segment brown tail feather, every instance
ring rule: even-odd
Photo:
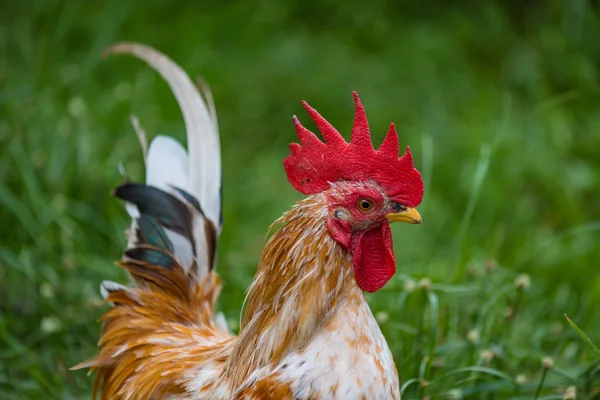
[[[190,277],[178,264],[168,268],[143,263],[138,260],[126,260],[119,263],[139,281],[143,280],[146,284],[137,288],[127,288],[111,292],[105,300],[115,305],[102,316],[103,327],[97,356],[74,367],[73,369],[90,368],[90,372],[95,371],[94,395],[102,385],[101,399],[147,399],[157,395],[183,393],[191,380],[190,371],[202,369],[203,364],[210,362],[212,366],[223,364],[228,355],[228,344],[232,338],[230,334],[218,329],[212,321],[214,305],[220,289],[219,278],[213,271],[201,281]]]

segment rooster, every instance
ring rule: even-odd
[[[87,368],[95,372],[94,397],[100,388],[102,399],[153,399],[170,398],[193,399],[400,399],[399,379],[391,353],[363,294],[381,289],[396,271],[390,222],[422,223],[415,207],[422,201],[423,185],[420,173],[415,169],[409,147],[400,158],[398,138],[393,123],[379,149],[374,151],[365,112],[358,95],[354,93],[355,117],[349,144],[316,110],[302,103],[324,138],[324,142],[292,117],[299,142],[290,144],[290,155],[282,162],[292,187],[307,195],[274,223],[245,302],[246,308],[237,337],[229,331],[222,315],[213,313],[220,286],[215,269],[215,252],[221,228],[221,174],[218,129],[212,97],[206,87],[196,87],[181,68],[160,52],[141,44],[123,43],[108,49],[107,54],[129,53],[145,61],[167,80],[182,110],[186,126],[189,153],[171,137],[157,136],[146,151],[146,184],[126,183],[116,189],[114,194],[125,201],[133,222],[128,234],[128,245],[119,264],[133,278],[130,286],[104,281],[100,290],[111,307],[104,315],[97,356],[73,368]]]

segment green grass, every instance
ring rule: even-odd
[[[0,399],[78,399],[90,395],[92,378],[67,368],[93,354],[99,331],[99,281],[124,278],[114,263],[125,243],[123,231],[129,223],[121,204],[108,194],[122,180],[117,167],[122,162],[131,178],[143,177],[141,151],[127,117],[135,112],[148,134],[165,133],[184,139],[182,118],[166,84],[144,64],[127,56],[100,60],[100,51],[118,40],[139,40],[167,53],[193,75],[202,75],[212,86],[220,119],[223,157],[225,227],[219,249],[219,270],[226,284],[219,305],[233,323],[237,320],[245,290],[251,281],[268,226],[300,196],[287,184],[281,163],[295,137],[290,118],[295,113],[308,123],[299,101],[306,99],[343,132],[349,132],[353,115],[351,91],[358,90],[365,105],[376,142],[381,140],[389,122],[396,122],[403,144],[410,145],[427,187],[421,211],[424,226],[394,226],[398,273],[389,285],[369,299],[396,358],[406,399],[427,398],[509,399],[562,398],[566,387],[576,386],[578,399],[600,399],[600,360],[562,316],[566,313],[596,344],[600,342],[600,201],[600,83],[600,11],[585,0],[536,2],[431,2],[427,4],[383,2],[230,2],[132,2],[112,0],[101,2],[5,1],[0,10]]]

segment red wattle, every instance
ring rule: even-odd
[[[395,256],[393,251],[392,236],[389,222],[385,221],[379,226],[357,234],[354,238],[352,246],[354,270],[356,279],[359,286],[362,290],[372,293],[382,288],[394,274],[396,269]]]

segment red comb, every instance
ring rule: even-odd
[[[373,150],[367,118],[357,93],[353,91],[356,110],[351,142],[347,143],[337,130],[315,110],[303,101],[303,105],[316,124],[326,143],[318,139],[316,135],[301,125],[296,116],[292,117],[300,143],[290,143],[290,155],[283,161],[289,182],[299,191],[305,194],[314,194],[328,189],[331,183],[342,180],[353,181],[365,181],[372,180],[378,183],[391,199],[409,207],[414,207],[421,203],[424,189],[421,174],[415,169],[409,146],[404,156],[398,157],[399,149],[398,135],[392,123],[386,137],[378,150]]]

